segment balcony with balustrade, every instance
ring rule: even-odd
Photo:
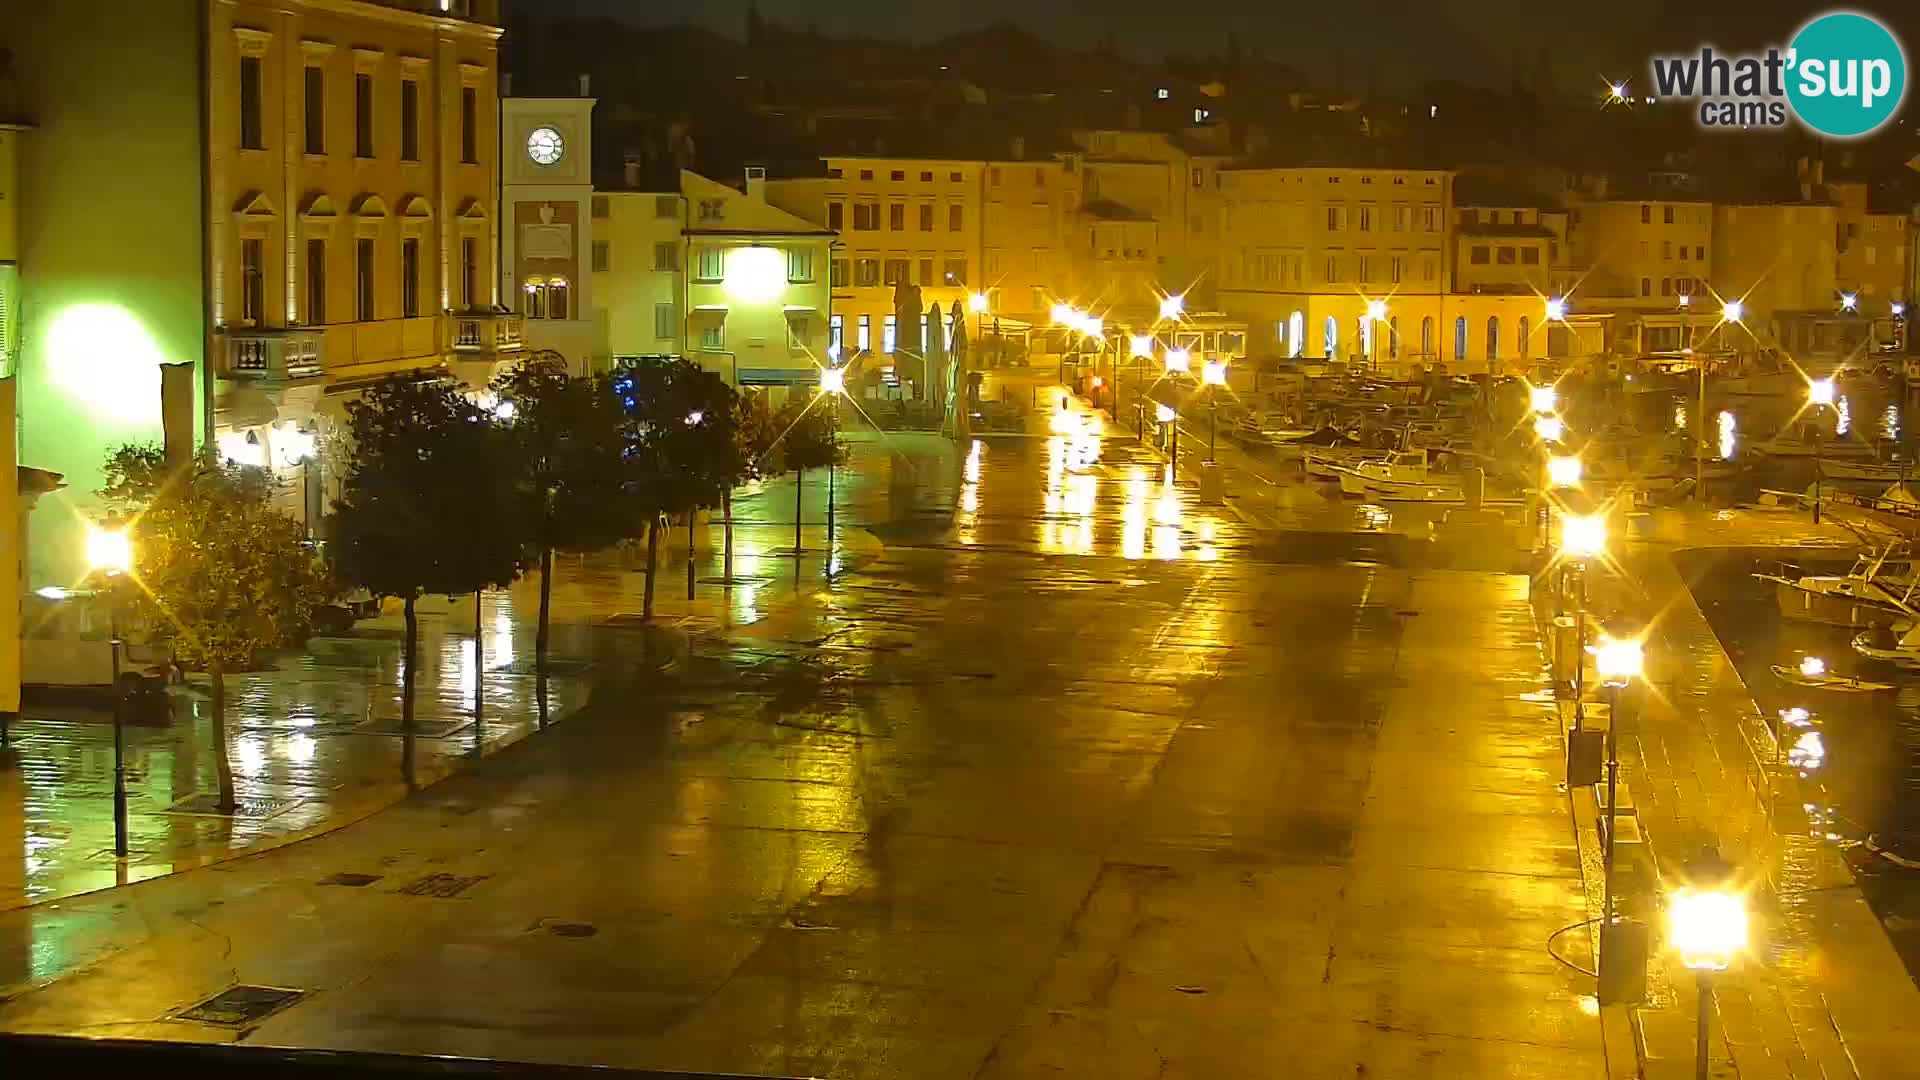
[[[218,353],[220,378],[236,381],[250,381],[273,387],[321,378],[323,371],[323,332],[317,328],[230,328],[219,331],[222,345]]]
[[[449,351],[461,358],[491,358],[522,352],[525,348],[525,315],[506,311],[470,311],[453,313],[448,316],[450,332]]]

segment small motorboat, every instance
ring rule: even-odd
[[[1797,575],[1758,573],[1754,577],[1774,584],[1778,609],[1784,618],[1858,628],[1901,619],[1920,619],[1920,611],[1913,606],[1914,579],[1897,577],[1887,566],[1892,547],[1885,553],[1859,559],[1846,575]]]
[[[1906,669],[1920,669],[1920,630],[1911,624],[1897,637],[1892,636],[1890,627],[1883,623],[1873,629],[1855,636],[1851,642],[1853,650],[1864,658]]]
[[[1896,689],[1893,684],[1863,680],[1856,677],[1831,674],[1826,671],[1824,662],[1816,657],[1806,657],[1797,668],[1778,664],[1770,666],[1772,671],[1781,680],[1798,686],[1843,692],[1875,692]]]
[[[1825,479],[1869,481],[1897,484],[1902,483],[1914,474],[1913,463],[1888,464],[1868,462],[1837,460],[1827,460],[1823,458],[1818,469]]]

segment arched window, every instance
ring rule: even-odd
[[[1486,358],[1491,362],[1499,356],[1499,320],[1497,316],[1490,316],[1487,322],[1486,351]]]
[[[1454,359],[1459,360],[1465,360],[1468,350],[1468,337],[1467,322],[1464,317],[1456,317],[1454,332]]]
[[[1374,356],[1373,326],[1372,321],[1364,315],[1357,320],[1357,330],[1356,339],[1359,358],[1363,360],[1371,360]]]
[[[569,289],[567,279],[560,277],[548,279],[547,318],[564,320],[570,318]]]
[[[1388,329],[1388,350],[1390,358],[1397,359],[1399,354],[1398,316],[1390,317]]]
[[[1523,315],[1518,322],[1517,355],[1524,360],[1528,354],[1530,331],[1530,319]]]
[[[1423,317],[1421,328],[1420,351],[1422,356],[1429,358],[1433,356],[1434,343],[1433,339],[1434,331],[1434,320],[1432,316]]]
[[[531,318],[544,318],[546,307],[546,291],[544,279],[530,279],[523,285],[527,297],[525,314]]]
[[[1327,316],[1324,323],[1323,341],[1324,357],[1330,360],[1336,358],[1338,354],[1338,330],[1336,317]]]
[[[1289,340],[1291,344],[1291,356],[1296,357],[1304,356],[1304,314],[1296,309],[1289,318]]]

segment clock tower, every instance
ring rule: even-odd
[[[527,351],[552,350],[564,356],[570,370],[579,375],[593,369],[596,334],[591,286],[593,250],[591,123],[594,100],[584,96],[568,98],[502,98],[501,105],[502,301],[525,316]]]

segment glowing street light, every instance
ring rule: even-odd
[[[1577,560],[1597,558],[1605,554],[1607,539],[1607,527],[1605,517],[1598,514],[1588,515],[1563,515],[1561,545],[1563,554]]]
[[[90,568],[112,574],[128,573],[132,565],[132,549],[130,537],[125,531],[115,531],[89,526],[85,537],[85,554]]]
[[[1890,305],[1890,312],[1896,319],[1904,316],[1906,309],[1906,305],[1902,302],[1895,302]]]
[[[1677,299],[1678,305],[1683,308],[1687,308],[1691,306],[1691,295],[1684,293],[1680,293]]]
[[[1374,322],[1386,321],[1388,310],[1387,302],[1383,299],[1368,300],[1366,309],[1368,319]]]
[[[1179,294],[1171,294],[1162,298],[1159,303],[1159,317],[1163,320],[1171,320],[1178,319],[1184,314],[1184,296]]]
[[[1596,671],[1608,686],[1623,685],[1642,675],[1644,656],[1641,641],[1632,638],[1622,639],[1603,635],[1592,649],[1595,660]]]
[[[1216,359],[1209,359],[1204,362],[1202,368],[1202,384],[1209,386],[1224,386],[1227,382],[1227,366],[1224,361]]]
[[[1546,317],[1549,321],[1564,321],[1567,313],[1567,306],[1564,298],[1554,297],[1547,300],[1545,305]]]
[[[1051,306],[1050,315],[1051,322],[1057,325],[1070,325],[1077,313],[1070,305],[1063,303],[1056,303]]]
[[[1834,403],[1835,393],[1834,381],[1830,378],[1810,380],[1808,388],[1808,401],[1811,406],[1830,406]]]
[[[1169,423],[1173,422],[1176,416],[1175,410],[1171,407],[1162,403],[1156,405],[1156,419],[1161,423]]]
[[[989,298],[984,292],[974,292],[969,297],[968,305],[970,310],[976,313],[986,313],[989,309]]]
[[[1539,414],[1550,414],[1555,412],[1557,404],[1557,389],[1552,385],[1530,387],[1530,402],[1532,411]]]
[[[1679,953],[1683,965],[1697,973],[1699,1002],[1696,1077],[1709,1076],[1709,1037],[1713,974],[1728,969],[1734,957],[1748,946],[1748,914],[1740,894],[1721,888],[1682,888],[1668,898],[1668,938]]]
[[[845,369],[838,367],[826,367],[821,370],[819,381],[820,392],[824,394],[839,395],[845,393]]]
[[[1085,315],[1081,319],[1077,329],[1084,335],[1090,337],[1104,337],[1104,319],[1089,315]]]
[[[1857,294],[1849,292],[1841,294],[1840,305],[1842,310],[1848,312],[1852,312],[1857,310]]]
[[[1189,350],[1182,348],[1168,349],[1165,355],[1165,370],[1167,374],[1188,374],[1191,369],[1191,358]]]
[[[1557,443],[1563,440],[1565,435],[1565,424],[1559,417],[1552,415],[1544,415],[1536,418],[1534,425],[1535,434],[1545,442]]]
[[[1740,322],[1744,313],[1744,303],[1737,299],[1725,301],[1722,306],[1722,320],[1728,322]]]
[[[1129,342],[1129,349],[1131,357],[1140,358],[1151,358],[1154,348],[1154,339],[1149,335],[1131,335]]]
[[[1550,485],[1554,488],[1574,488],[1580,485],[1583,473],[1582,463],[1577,456],[1553,456],[1548,459],[1547,468]]]

